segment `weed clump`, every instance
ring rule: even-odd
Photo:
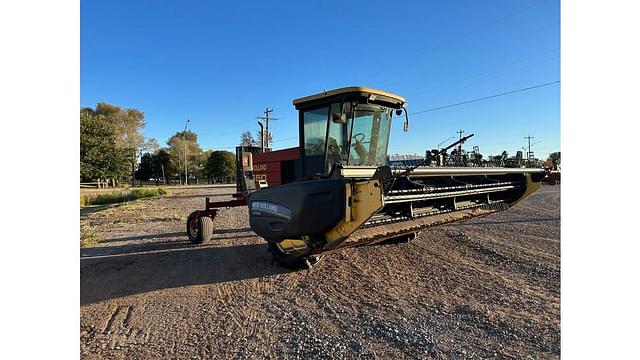
[[[142,198],[165,195],[167,194],[166,189],[162,188],[145,188],[141,189],[134,189],[130,191],[117,191],[99,194],[93,196],[89,195],[80,195],[80,204],[81,206],[109,204],[125,202],[131,201]]]
[[[96,231],[92,227],[87,224],[81,225],[80,234],[80,247],[88,247],[97,244],[100,240],[99,236],[98,236]]]

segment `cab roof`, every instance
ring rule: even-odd
[[[351,87],[344,87],[304,97],[293,100],[293,105],[298,109],[312,107],[318,105],[331,103],[337,101],[346,101],[362,99],[372,103],[378,103],[395,108],[400,108],[407,103],[404,98],[395,94],[380,90],[359,86],[353,86]]]

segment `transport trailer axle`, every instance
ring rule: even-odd
[[[214,224],[213,222],[217,214],[220,209],[247,205],[245,194],[240,193],[233,194],[234,199],[232,200],[211,202],[208,196],[205,199],[205,206],[204,210],[196,210],[190,214],[187,220],[187,233],[190,241],[194,244],[199,244],[210,239],[212,237],[214,229]]]

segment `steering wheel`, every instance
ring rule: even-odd
[[[365,138],[365,134],[361,133],[356,133],[358,134],[355,134],[351,137],[357,142],[362,142]]]

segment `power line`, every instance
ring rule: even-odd
[[[486,100],[507,95],[530,90],[560,83],[560,79],[556,81],[550,82],[542,84],[520,89],[510,91],[493,95],[483,97],[479,98],[442,106],[437,107],[419,111],[408,114],[413,115],[425,113],[443,109],[462,105]]]
[[[467,87],[470,85],[464,86],[451,87],[451,85],[458,84],[463,84],[473,80],[484,78],[487,79],[491,79],[506,75],[513,70],[507,69],[511,67],[548,54],[548,53],[560,50],[560,46],[555,48],[545,51],[532,56],[508,63],[500,66],[500,71],[494,72],[493,73],[483,72],[463,78],[453,79],[447,79],[439,84],[434,85],[441,85],[426,91],[422,91],[418,93],[413,93],[413,97],[426,94],[437,93],[440,95],[454,92],[461,88]],[[559,54],[552,57],[531,63],[520,67],[514,70],[519,71],[539,64],[545,62],[559,58]],[[440,90],[449,90],[444,92]]]

